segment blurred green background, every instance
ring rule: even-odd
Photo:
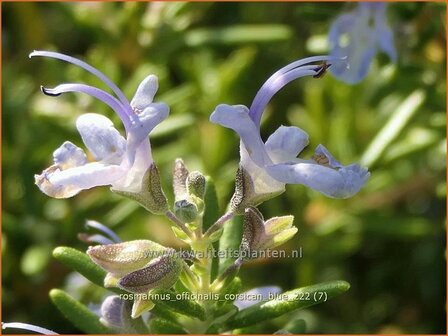
[[[208,117],[218,103],[250,105],[258,89],[274,71],[296,59],[327,52],[326,34],[334,18],[354,5],[341,3],[16,3],[2,3],[2,167],[3,171],[2,254],[2,321],[18,321],[32,323],[63,333],[79,332],[65,320],[49,301],[48,292],[53,287],[65,288],[95,310],[103,293],[51,258],[51,250],[63,244],[85,250],[87,246],[77,239],[77,234],[85,231],[84,220],[94,219],[110,226],[125,240],[147,238],[179,248],[165,219],[149,214],[135,204],[110,193],[107,188],[96,188],[67,200],[49,199],[34,184],[34,176],[49,165],[52,152],[66,139],[83,146],[74,124],[77,116],[85,112],[103,113],[119,124],[119,120],[107,106],[82,94],[67,94],[57,98],[46,97],[39,92],[39,85],[53,86],[66,82],[81,82],[105,88],[98,80],[81,69],[56,60],[27,57],[33,49],[55,50],[81,58],[100,69],[131,97],[139,82],[150,72],[159,76],[160,88],[155,100],[170,104],[172,114],[151,135],[154,157],[162,173],[165,190],[172,201],[170,176],[174,158],[182,157],[190,169],[199,169],[216,180],[222,210],[231,196],[239,157],[237,136],[231,131],[208,122]],[[399,58],[397,64],[391,64],[384,54],[377,56],[366,79],[356,86],[348,86],[327,75],[321,79],[306,78],[292,83],[274,98],[264,115],[262,133],[265,140],[280,124],[296,125],[309,132],[311,145],[302,155],[308,158],[317,144],[322,143],[344,164],[360,161],[369,166],[372,175],[366,187],[356,196],[347,200],[333,200],[300,186],[287,186],[287,192],[259,207],[266,217],[293,214],[300,233],[282,248],[289,250],[303,248],[303,258],[262,260],[245,264],[241,273],[246,289],[263,285],[277,285],[286,290],[323,281],[341,279],[349,281],[352,286],[349,292],[331,301],[260,325],[259,332],[274,332],[292,318],[304,318],[309,333],[445,333],[446,323],[445,215],[446,209],[445,156],[446,100],[445,3],[392,3],[386,13],[394,31]]]

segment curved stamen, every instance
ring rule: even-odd
[[[85,227],[90,227],[95,229],[103,233],[110,238],[111,238],[111,240],[117,243],[123,242],[122,241],[114,231],[102,224],[96,221],[92,220],[87,220],[85,225],[87,226]]]
[[[306,66],[300,67],[278,76],[272,81],[270,82],[269,86],[263,88],[259,90],[256,105],[255,107],[251,107],[249,114],[253,120],[255,125],[260,129],[260,123],[262,114],[265,108],[274,95],[282,88],[291,81],[301,77],[308,76],[315,76],[319,69],[314,65],[312,66]]]
[[[132,109],[129,102],[121,90],[105,75],[101,72],[90,65],[80,60],[70,56],[63,54],[55,52],[47,51],[34,51],[29,54],[29,58],[37,56],[48,57],[57,59],[71,63],[80,67],[91,73],[100,79],[116,94],[118,98],[124,106],[127,113],[130,115],[132,114]]]
[[[277,80],[280,77],[289,72],[299,68],[306,69],[314,69],[319,65],[311,65],[305,66],[306,64],[318,62],[335,61],[342,61],[342,59],[336,57],[323,55],[321,56],[314,56],[302,59],[291,63],[282,68],[269,77],[268,79],[262,86],[257,93],[251,105],[249,114],[253,120],[255,124],[259,127],[263,110],[267,103],[264,103],[265,92],[271,90],[270,88],[273,82]]]
[[[100,234],[95,234],[91,235],[84,233],[79,233],[78,235],[78,239],[85,243],[90,244],[96,244],[105,245],[114,244],[115,242],[104,236]]]
[[[110,107],[115,111],[122,121],[127,132],[130,128],[131,124],[130,116],[127,114],[123,105],[118,99],[106,92],[98,88],[83,84],[68,83],[59,85],[54,88],[46,88],[42,86],[41,87],[42,92],[47,95],[52,96],[58,96],[63,93],[75,92],[79,92],[87,94],[100,100],[106,104]]]
[[[29,324],[17,322],[5,323],[2,322],[2,329],[12,328],[17,329],[32,331],[42,334],[47,335],[59,335],[59,334],[53,331],[37,326]]]

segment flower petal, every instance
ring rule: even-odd
[[[107,326],[112,328],[116,328],[120,329],[125,327],[125,311],[124,307],[127,301],[122,300],[118,295],[114,295],[112,296],[108,296],[103,302],[101,306],[101,317],[100,321]]]
[[[249,116],[247,107],[240,105],[236,105],[232,106],[220,103],[210,117],[210,121],[221,125],[222,126],[232,129],[239,135],[250,158],[254,163],[261,167],[272,162],[267,153],[257,127]]]
[[[73,196],[80,192],[82,189],[76,186],[70,185],[57,185],[50,182],[49,179],[54,173],[59,171],[59,169],[55,164],[43,171],[41,175],[35,175],[35,183],[39,188],[42,192],[51,197],[58,198],[68,198]]]
[[[266,235],[274,235],[278,233],[291,227],[293,223],[294,217],[295,216],[289,215],[287,216],[275,217],[271,218],[265,222],[265,229]]]
[[[240,146],[240,153],[241,159],[240,164],[249,175],[252,181],[252,186],[253,190],[251,190],[255,196],[260,195],[272,195],[276,195],[283,192],[285,189],[285,184],[278,181],[270,176],[266,171],[264,167],[260,167],[252,160],[247,151],[243,143]]]
[[[53,156],[54,163],[59,167],[59,169],[63,170],[74,167],[81,166],[87,163],[87,158],[83,150],[72,143],[66,140],[59,148],[54,151]]]
[[[110,185],[123,176],[128,171],[117,165],[106,165],[98,162],[94,162],[78,167],[70,168],[66,170],[57,170],[47,175],[47,179],[55,188],[70,188],[82,190],[91,188],[97,186]],[[71,197],[70,195],[65,197]]]
[[[125,175],[121,178],[113,182],[112,185],[113,189],[122,191],[131,192],[140,192],[142,188],[142,181],[144,176],[151,165],[153,161],[151,154],[149,139],[147,139],[140,143],[139,147],[136,149],[134,159],[132,166],[128,169]]]
[[[84,165],[88,161],[83,150],[72,143],[66,140],[59,148],[54,151],[53,156],[54,164],[43,171],[41,175],[35,175],[35,183],[43,193],[51,197],[60,198],[68,198],[74,196],[82,189],[77,186],[71,185],[58,185],[50,182],[50,178],[55,174],[58,174],[60,171]]]
[[[131,101],[131,106],[135,109],[142,111],[151,104],[156,93],[158,89],[158,78],[154,75],[149,75],[140,83],[132,100]]]
[[[376,52],[376,41],[375,30],[369,26],[369,15],[361,15],[358,11],[348,14],[344,14],[334,21],[329,32],[329,39],[331,51],[331,55],[335,57],[342,57],[347,56],[348,68],[343,62],[335,64],[330,68],[330,72],[337,78],[348,83],[353,84],[358,82],[366,76],[371,62]]]
[[[77,120],[76,125],[78,130],[86,146],[93,154],[96,160],[104,163],[119,164],[122,160],[123,155],[126,149],[126,141],[114,127],[112,121],[103,115],[92,113],[82,114]]]
[[[284,183],[293,184],[302,184],[318,191],[330,197],[337,198],[347,198],[356,194],[365,183],[370,175],[367,169],[361,167],[355,164],[347,166],[342,166],[338,169],[334,169],[326,166],[314,163],[286,163],[268,166],[266,168],[267,172],[274,178]]]
[[[247,299],[237,300],[233,304],[240,310],[245,309],[249,307],[262,301],[269,300],[269,295],[276,295],[281,293],[281,288],[276,286],[267,286],[255,288],[245,292],[241,293],[240,296]],[[261,300],[257,299],[252,299],[257,296],[261,296]]]
[[[278,163],[292,160],[307,146],[309,142],[308,138],[308,134],[299,128],[291,126],[292,127],[281,126],[269,137],[265,144],[266,149],[268,152],[270,157],[274,163]]]
[[[129,161],[132,165],[135,157],[135,151],[140,145],[142,141],[146,139],[151,131],[161,122],[168,117],[169,113],[169,108],[166,104],[162,103],[150,103],[144,110],[140,112],[137,111],[137,120],[133,121],[127,140],[127,149]]]
[[[391,29],[388,25],[386,21],[385,12],[385,6],[384,8],[375,10],[375,33],[379,47],[382,51],[386,53],[392,61],[392,62],[396,62],[397,58],[397,52],[395,46],[394,38],[393,33]]]

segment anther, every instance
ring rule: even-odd
[[[325,75],[327,70],[331,65],[332,64],[327,64],[327,63],[325,60],[322,64],[315,69],[313,70],[317,72],[315,73],[317,74],[313,75],[313,78],[321,78]]]
[[[42,92],[43,93],[48,96],[57,97],[55,96],[59,96],[62,94],[60,93],[54,93],[50,91],[54,91],[52,89],[48,89],[43,86],[40,86],[40,88]]]

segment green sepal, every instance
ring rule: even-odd
[[[148,325],[151,333],[154,334],[169,334],[173,335],[180,334],[186,334],[186,331],[178,325],[171,322],[162,318],[154,317],[149,320]]]
[[[145,174],[142,180],[142,189],[138,192],[133,192],[118,190],[111,188],[112,191],[120,195],[136,201],[142,205],[146,209],[152,213],[157,214],[163,214],[169,210],[168,202],[164,193],[162,189],[159,172],[156,165],[152,164],[148,169]]]
[[[250,175],[242,166],[239,167],[236,174],[235,181],[235,190],[230,202],[230,206],[233,213],[242,215],[247,207],[254,206],[254,207],[266,201],[279,195],[285,191],[284,185],[279,190],[268,193],[261,194],[257,194],[255,190],[254,184]]]
[[[49,294],[52,301],[61,313],[75,326],[79,329],[88,334],[111,334],[115,333],[101,323],[98,316],[81,303],[60,289],[52,289]]]
[[[302,309],[325,301],[346,291],[350,288],[349,282],[341,281],[332,281],[296,289],[282,294],[289,296],[287,300],[276,299],[265,302],[259,303],[248,308],[240,311],[223,325],[222,330],[230,330],[244,327],[259,323],[262,321],[268,320],[298,309]]]

